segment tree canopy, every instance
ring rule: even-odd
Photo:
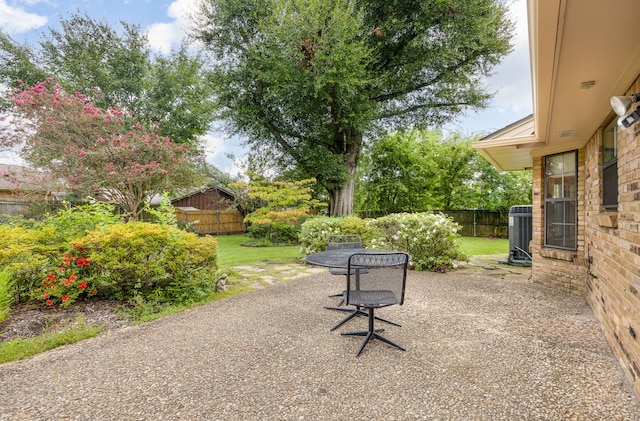
[[[485,106],[491,95],[483,87],[482,80],[510,49],[511,23],[507,17],[505,4],[496,0],[309,0],[204,0],[194,22],[193,35],[214,56],[215,94],[222,109],[220,116],[228,121],[232,130],[246,137],[254,153],[269,154],[279,167],[299,167],[307,177],[313,177],[329,191],[331,215],[350,214],[353,210],[354,176],[363,139],[378,128],[400,128],[442,124],[465,109]]]
[[[382,137],[379,141],[369,144],[364,150],[356,184],[356,207],[361,214],[373,215],[407,211],[481,209],[495,211],[506,211],[513,205],[531,204],[532,176],[531,171],[500,173],[470,145],[473,140],[454,134],[445,139],[439,131],[414,130],[407,132],[396,132]]]
[[[78,192],[98,194],[119,204],[129,217],[135,220],[139,219],[145,203],[165,191],[176,191],[180,189],[197,186],[203,182],[189,158],[188,144],[176,145],[167,137],[160,136],[156,131],[148,130],[126,112],[118,109],[104,110],[94,105],[88,96],[78,93],[69,94],[49,79],[28,89],[15,91],[13,98],[17,108],[16,115],[9,126],[0,127],[0,144],[21,145],[21,156],[35,168],[47,170],[49,174],[65,182],[66,187]]]
[[[93,98],[96,106],[105,109],[115,108],[125,110],[133,115],[150,130],[155,130],[150,126],[159,125],[159,135],[170,137],[174,142],[198,145],[199,137],[207,132],[213,119],[214,102],[211,96],[210,79],[201,56],[190,54],[185,47],[166,56],[154,56],[148,46],[146,36],[137,25],[121,22],[122,31],[118,32],[104,21],[98,21],[79,13],[60,20],[61,30],[51,28],[42,37],[39,45],[21,45],[0,31],[0,80],[13,88],[32,87],[52,76],[67,92],[91,95],[98,89],[102,94]]]

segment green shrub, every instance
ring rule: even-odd
[[[466,256],[459,250],[459,245],[455,240],[458,236],[457,232],[461,227],[452,220],[441,213],[424,213],[408,214],[391,214],[377,219],[366,220],[353,216],[337,218],[333,217],[318,217],[308,220],[302,225],[300,239],[302,256],[326,250],[328,236],[334,234],[360,234],[364,247],[405,251],[412,256],[412,266],[418,270],[443,271],[454,266],[455,261],[466,260]]]
[[[199,237],[192,233],[188,233],[172,226],[165,226],[142,222],[128,222],[104,227],[100,230],[93,231],[77,241],[76,246],[86,250],[90,263],[90,281],[92,286],[97,288],[98,294],[123,299],[131,299],[138,295],[161,302],[183,303],[198,300],[215,288],[215,276],[217,268],[217,243],[213,237]]]
[[[164,192],[161,197],[160,204],[156,207],[152,207],[149,203],[145,203],[144,212],[148,218],[148,222],[152,222],[164,225],[170,225],[177,226],[178,224],[177,218],[175,213],[175,209],[171,203],[168,193]]]
[[[5,268],[0,273],[0,322],[4,321],[8,317],[10,313],[10,306],[14,303],[15,299],[15,290],[13,284],[13,279],[9,270]]]
[[[12,226],[0,225],[0,268],[6,268],[10,270],[18,293],[21,298],[27,295],[28,291],[38,286],[51,268],[51,261],[55,260],[65,248],[54,241],[54,231],[52,227],[41,226],[37,228],[29,229],[18,226]]]
[[[326,250],[328,237],[333,234],[359,234],[365,247],[369,245],[373,235],[372,229],[368,226],[367,221],[355,216],[337,217],[322,217],[313,217],[302,224],[299,239],[301,247],[301,252],[303,256]]]
[[[301,228],[300,229],[301,224],[284,224],[274,223],[272,224],[253,224],[248,227],[248,241],[242,245],[250,245],[255,246],[259,244],[270,246],[275,245],[293,245],[298,244],[298,240]]]
[[[115,207],[110,204],[91,199],[87,204],[76,206],[72,206],[65,202],[65,208],[52,215],[48,215],[43,224],[54,229],[54,240],[61,244],[70,244],[74,239],[82,236],[98,227],[114,224],[122,221],[121,216],[115,213]]]
[[[62,307],[66,307],[73,303],[80,297],[87,298],[95,295],[98,291],[89,283],[90,261],[86,256],[86,251],[74,243],[71,251],[63,255],[56,266],[51,268],[47,276],[41,279],[39,285],[29,290],[29,297],[36,300],[42,300],[48,307],[59,303]]]
[[[412,257],[412,266],[419,270],[444,271],[454,266],[455,262],[461,260],[466,260],[466,256],[459,250],[459,246],[456,240],[460,226],[450,218],[440,213],[433,213],[427,212],[411,214],[405,213],[389,215],[370,221],[370,226],[374,227],[377,236],[371,242],[371,248],[400,250],[409,253]]]

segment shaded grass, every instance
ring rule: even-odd
[[[50,331],[36,337],[25,339],[17,339],[4,343],[0,344],[0,363],[2,363],[24,359],[45,351],[64,345],[72,344],[82,340],[97,336],[104,327],[104,325],[87,325],[80,314],[71,326],[66,330],[59,332]]]
[[[262,261],[277,261],[289,259],[296,259],[300,257],[300,246],[255,247],[247,247],[241,246],[242,241],[246,239],[244,235],[230,235],[228,236],[220,236],[216,237],[218,244],[218,267],[225,268],[250,263]]]
[[[481,255],[500,254],[509,255],[509,240],[500,238],[472,237],[459,237],[458,241],[459,241],[461,251],[468,256]]]

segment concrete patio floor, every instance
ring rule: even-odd
[[[355,319],[334,333],[328,329],[344,315],[321,307],[337,303],[326,296],[343,288],[344,278],[329,275],[325,269],[307,267],[311,274],[275,283],[269,287],[135,327],[126,328],[73,345],[59,348],[26,360],[0,365],[0,420],[50,420],[54,419],[119,420],[328,420],[346,418],[386,420],[640,420],[640,406],[584,299],[530,282],[527,268],[513,272],[510,267],[483,268],[473,264],[447,274],[409,272],[406,304],[379,310],[380,315],[402,324],[401,328],[380,323],[387,337],[407,347],[406,353],[378,341],[369,343],[359,358],[354,357],[361,339],[341,336],[340,332],[366,328],[366,318]]]

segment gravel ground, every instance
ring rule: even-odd
[[[378,341],[369,343],[360,357],[355,357],[361,338],[343,337],[338,332],[366,328],[366,318],[355,319],[336,332],[328,331],[344,314],[321,308],[336,302],[326,296],[341,289],[344,281],[323,271],[135,327],[130,327],[17,362],[0,365],[0,420],[304,420],[327,420],[343,418],[393,420],[640,420],[640,406],[584,299],[536,285],[523,276],[502,279],[490,276],[451,273],[443,274],[409,272],[405,305],[379,310],[379,315],[401,323],[402,327],[379,324],[385,335],[408,348],[406,353]]]

